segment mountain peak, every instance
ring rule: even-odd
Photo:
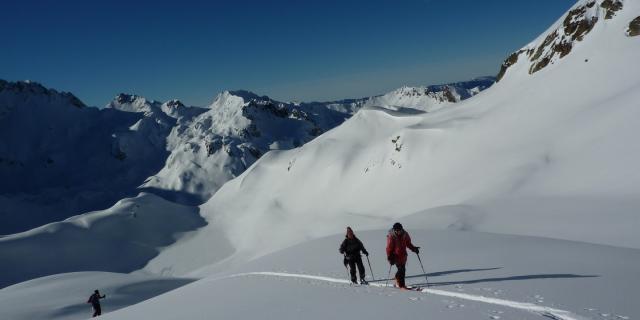
[[[159,103],[153,100],[148,100],[140,95],[120,93],[105,107],[130,112],[146,112],[150,111],[153,107],[158,105]]]
[[[46,88],[42,84],[28,80],[22,81],[11,82],[0,79],[0,94],[21,95],[25,95],[30,98],[34,96],[41,96],[46,97],[47,100],[61,100],[62,102],[70,104],[78,108],[87,107],[84,103],[74,95],[68,92],[59,92],[53,89]]]
[[[228,90],[223,92],[224,93],[242,98],[247,102],[251,100],[268,100],[271,99],[267,96],[261,96],[253,92],[246,90]]]
[[[501,80],[511,66],[523,60],[527,65],[528,74],[533,74],[562,59],[572,53],[579,43],[585,41],[597,25],[608,23],[608,20],[616,19],[625,6],[623,0],[581,0],[557,21],[550,29],[528,45],[510,55],[505,59],[497,76],[497,81]]]
[[[181,108],[186,106],[180,101],[181,100],[176,99],[172,99],[164,103],[167,107],[174,108]]]
[[[137,102],[140,103],[146,103],[146,98],[142,97],[138,95],[133,94],[119,93],[113,100],[120,104],[133,103]]]

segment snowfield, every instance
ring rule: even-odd
[[[500,82],[472,98],[432,113],[408,114],[380,108],[363,109],[340,126],[297,149],[269,153],[239,177],[226,184],[202,207],[202,215],[213,225],[222,226],[241,255],[251,258],[278,249],[291,243],[330,234],[348,224],[369,228],[387,226],[395,220],[422,212],[421,219],[439,221],[438,227],[531,235],[636,248],[640,248],[640,221],[637,217],[640,182],[640,170],[634,170],[640,159],[640,145],[632,141],[640,126],[640,64],[636,64],[640,42],[625,35],[623,26],[640,13],[640,3],[626,0],[624,8],[611,19],[600,19],[583,41],[576,41],[570,54],[531,75],[528,60],[522,60],[509,68]],[[427,214],[452,205],[471,210],[451,210],[444,214]]]
[[[640,285],[640,169],[640,145],[635,141],[640,127],[640,41],[625,31],[640,14],[639,0],[580,0],[542,35],[505,59],[496,84],[480,93],[481,87],[467,88],[470,99],[452,104],[465,95],[448,87],[403,88],[369,100],[316,104],[281,103],[246,92],[224,92],[208,110],[184,111],[177,102],[161,104],[127,96],[114,109],[135,114],[136,123],[119,142],[135,151],[141,132],[156,133],[156,147],[166,141],[166,165],[143,183],[139,196],[123,199],[108,209],[89,212],[20,233],[0,237],[0,319],[87,319],[91,313],[86,300],[95,288],[108,295],[102,304],[106,319],[326,319],[343,318],[384,319],[393,318],[488,319],[626,320],[640,317],[637,292]],[[426,278],[414,254],[408,258],[408,282],[422,289],[418,291],[400,291],[386,286],[389,269],[384,250],[387,229],[400,220],[421,250]],[[352,226],[369,251],[375,278],[368,287],[349,285],[338,247],[346,226]],[[24,204],[23,197],[0,195],[0,202]]]
[[[408,229],[414,243],[422,247],[421,253],[430,285],[419,292],[406,292],[384,287],[388,269],[384,251],[386,230],[355,231],[368,249],[376,281],[369,286],[349,286],[341,255],[336,251],[344,235],[337,235],[310,241],[263,257],[238,267],[227,269],[196,281],[166,277],[159,278],[140,274],[81,273],[51,276],[0,289],[0,308],[8,319],[82,319],[90,316],[90,306],[84,302],[96,287],[108,297],[102,302],[106,319],[246,319],[250,318],[313,319],[329,319],[342,317],[384,319],[391,317],[435,317],[449,319],[483,318],[488,319],[637,319],[640,314],[635,292],[640,280],[640,250],[613,247],[552,239],[471,232]],[[415,255],[411,254],[407,265],[408,283],[425,286],[426,281]],[[121,308],[181,285],[185,286],[127,308]],[[372,279],[367,265],[368,280]]]

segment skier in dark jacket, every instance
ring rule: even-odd
[[[106,294],[101,296],[98,290],[95,290],[93,294],[88,299],[87,303],[91,303],[94,310],[93,318],[101,315],[101,308],[100,301],[98,300],[106,298]]]
[[[362,261],[360,252],[361,252],[368,256],[368,253],[363,244],[355,235],[353,231],[350,227],[347,227],[346,235],[344,241],[340,244],[339,252],[344,255],[344,263],[346,267],[347,263],[349,266],[351,279],[352,283],[357,283],[356,278],[356,265],[360,276],[360,284],[369,284],[365,279],[365,269]]]
[[[409,234],[405,231],[400,223],[395,223],[387,236],[387,244],[386,251],[388,260],[391,265],[397,265],[397,272],[395,276],[396,286],[400,288],[406,289],[405,278],[406,269],[405,267],[408,256],[406,248],[408,248],[417,254],[419,253],[419,247],[414,246],[411,241]]]

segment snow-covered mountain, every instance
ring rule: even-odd
[[[164,168],[145,183],[143,187],[178,202],[189,204],[200,204],[209,199],[223,184],[239,175],[270,150],[286,150],[299,147],[325,132],[339,125],[363,107],[378,106],[395,110],[399,108],[434,109],[464,100],[491,86],[495,80],[492,76],[465,82],[416,88],[404,87],[384,95],[367,98],[331,102],[291,103],[280,102],[245,91],[226,91],[218,95],[206,111],[183,125],[175,127],[168,138],[168,148],[171,153]],[[132,108],[147,110],[144,103]]]
[[[159,246],[168,246],[179,233],[203,226],[205,221],[192,216],[197,208],[179,206],[148,193],[110,205],[112,201],[144,191],[184,204],[200,204],[225,183],[239,175],[267,152],[298,147],[340,124],[376,97],[323,103],[283,103],[245,91],[227,91],[220,94],[208,108],[188,107],[175,99],[162,103],[134,95],[119,94],[103,109],[85,107],[79,100],[70,94],[47,89],[38,84],[25,82],[3,83],[2,100],[6,124],[0,127],[3,138],[0,147],[3,175],[12,178],[2,181],[2,232],[9,233],[64,219],[73,214],[90,210],[99,210],[0,239],[1,286],[45,275],[86,269],[119,272],[130,272],[141,268],[157,254]],[[181,273],[183,269],[159,258],[148,269],[166,274]],[[222,259],[234,251],[219,251],[226,240],[223,236],[218,239],[217,250],[194,260],[206,264],[212,256]],[[439,86],[443,90],[462,92],[464,87],[476,90],[478,79],[468,83]],[[153,221],[153,211],[162,211],[164,221],[174,221],[171,227],[158,229]],[[397,98],[406,105],[384,105],[388,109],[409,108],[410,99]],[[29,252],[33,259],[25,259],[23,252]],[[438,92],[438,87],[431,87],[429,93]],[[488,86],[493,80],[479,80]],[[150,235],[140,237],[132,236],[140,233]],[[118,250],[112,250],[114,243],[118,243]],[[415,98],[425,100],[422,95]]]
[[[454,83],[442,85],[435,85],[423,87],[411,87],[405,86],[383,95],[371,97],[365,101],[364,106],[371,107],[385,107],[397,110],[401,108],[408,108],[431,112],[469,98],[488,88],[495,82],[496,78],[492,77],[482,77],[470,81]]]
[[[640,52],[640,43],[626,32],[630,23],[640,14],[640,2],[580,1],[545,33],[521,50],[519,59],[510,64],[497,84],[473,98],[426,115],[380,108],[364,108],[343,124],[297,149],[268,153],[237,178],[224,185],[200,210],[209,223],[206,227],[224,231],[235,252],[226,264],[235,258],[240,262],[313,238],[331,234],[348,224],[366,228],[381,228],[396,220],[415,220],[434,228],[483,231],[547,237],[639,248],[637,209],[640,205],[640,171],[634,169],[640,158],[640,150],[632,140],[638,133],[640,114],[636,104],[640,99],[640,65],[636,63]],[[195,236],[178,243],[181,252],[195,252],[190,247],[201,247],[211,232],[201,231]],[[175,252],[167,250],[148,266],[159,271]],[[570,43],[572,50],[564,55],[559,54],[551,48]],[[188,271],[190,263],[172,262],[174,270]],[[212,247],[210,263],[220,258]],[[550,61],[543,67],[538,67],[546,56]],[[534,48],[531,58],[524,58]]]
[[[13,318],[79,319],[85,316],[85,296],[98,286],[108,291],[104,309],[125,308],[106,317],[133,319],[210,318],[215,311],[220,317],[297,319],[414,317],[428,315],[448,319],[476,318],[636,319],[640,314],[634,293],[638,284],[640,183],[640,149],[634,141],[640,127],[640,75],[638,31],[640,1],[581,0],[539,37],[505,60],[496,84],[472,98],[448,106],[447,96],[464,98],[464,91],[434,94],[427,88],[403,88],[390,95],[331,103],[282,103],[246,92],[224,92],[204,111],[187,117],[176,107],[128,96],[108,109],[154,120],[141,127],[167,132],[165,151],[169,154],[164,168],[144,183],[147,191],[165,190],[183,203],[211,198],[199,207],[176,204],[149,193],[122,200],[107,210],[92,212],[25,232],[0,238],[0,286],[13,285],[0,290],[0,308]],[[431,286],[419,292],[399,293],[384,285],[388,270],[384,249],[385,232],[394,221],[401,221],[419,246]],[[337,247],[346,224],[354,227],[367,245],[377,282],[367,288],[345,285],[345,272]],[[425,285],[424,274],[412,254],[408,267],[410,283]],[[74,293],[67,296],[55,296],[61,291]],[[284,136],[279,128],[295,133]],[[159,295],[130,307],[126,306]]]
[[[141,114],[87,107],[72,94],[44,88],[41,84],[29,82],[2,82],[0,88],[0,175],[0,235],[26,230],[53,221],[61,220],[71,215],[108,207],[123,197],[135,195],[136,187],[162,167],[167,154],[163,141],[173,124],[169,121],[161,122],[152,117],[146,117]]]
[[[289,149],[298,147],[324,132],[338,125],[348,118],[351,114],[326,108],[324,104],[289,104],[275,101],[265,96],[260,96],[244,91],[226,91],[218,95],[206,111],[193,118],[188,123],[174,127],[167,140],[170,154],[164,167],[144,184],[143,188],[157,192],[172,200],[192,204],[199,204],[205,201],[226,182],[239,175],[265,153],[271,150]]]
[[[521,68],[527,68],[529,74],[533,74],[559,61],[576,49],[580,52],[572,56],[581,55],[585,63],[589,62],[589,52],[578,48],[584,45],[580,42],[588,38],[592,30],[605,29],[613,25],[621,27],[627,37],[637,36],[640,25],[640,17],[633,18],[633,14],[616,19],[618,12],[626,6],[633,6],[633,1],[613,0],[598,1],[594,0],[581,1],[546,31],[528,45],[510,55],[503,63],[497,78],[498,82],[505,75],[511,66],[517,64]],[[602,39],[602,45],[609,43],[606,39]],[[626,13],[633,10],[629,9]]]
[[[0,235],[22,231],[88,211],[107,208],[120,199],[145,191],[152,192],[179,203],[197,205],[207,200],[227,181],[239,175],[266,152],[298,147],[341,123],[365,104],[369,104],[380,97],[317,103],[283,103],[245,91],[227,91],[220,94],[208,108],[188,107],[176,99],[163,103],[135,95],[119,94],[102,109],[87,107],[71,93],[61,93],[32,82],[12,82],[0,81],[0,94],[0,171],[5,179],[0,184]],[[406,97],[392,93],[386,95],[393,103],[380,103],[388,108],[416,106],[416,101],[438,99],[445,92],[456,92],[455,97],[465,98],[471,95],[465,91],[487,88],[493,80],[426,87],[429,96]]]

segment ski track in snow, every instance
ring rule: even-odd
[[[422,288],[419,292],[432,294],[491,304],[523,310],[539,314],[542,316],[558,320],[586,320],[587,318],[574,314],[569,311],[528,303],[495,298],[448,291],[435,289]],[[271,272],[248,272],[246,273],[241,273],[214,279],[212,281],[239,277],[254,276],[266,276],[305,279],[344,284],[351,284],[348,280],[322,276],[318,276],[302,274]],[[386,287],[381,283],[371,283],[368,285],[378,287]]]

